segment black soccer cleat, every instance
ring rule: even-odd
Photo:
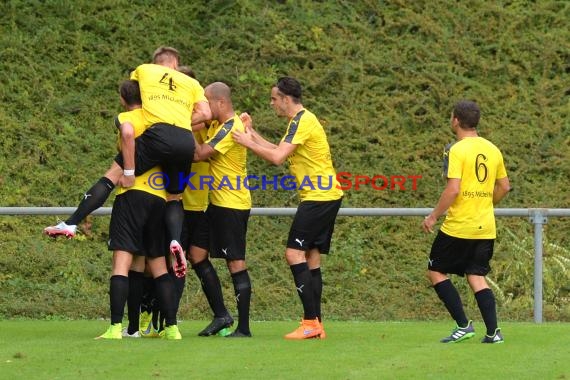
[[[231,327],[234,321],[230,315],[227,315],[223,317],[215,317],[211,322],[205,329],[198,333],[198,336],[210,336],[214,335],[224,328]]]

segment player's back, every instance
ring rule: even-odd
[[[197,80],[175,70],[161,65],[153,64],[144,64],[137,67],[131,75],[131,79],[138,81],[140,88],[144,114],[147,126],[158,123],[165,123],[191,130],[191,118],[194,104],[200,101],[207,101],[204,95],[204,90]]]

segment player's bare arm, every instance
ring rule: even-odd
[[[496,180],[494,189],[493,194],[493,203],[494,205],[498,204],[511,189],[510,184],[508,177],[503,177],[505,178],[498,179]]]
[[[268,141],[256,131],[253,127],[253,122],[251,116],[247,113],[243,113],[239,116],[243,123],[245,128],[245,131],[251,134],[252,141],[260,145],[273,149],[277,148],[277,145],[272,143]]]
[[[192,114],[192,126],[208,121],[212,119],[212,115],[211,110],[207,101],[200,101],[194,104],[194,108]]]
[[[458,195],[460,190],[461,179],[452,178],[448,178],[446,187],[442,193],[439,200],[437,204],[433,210],[423,221],[422,226],[424,232],[428,232],[433,233],[433,227],[437,221],[440,216],[444,214],[453,203]]]
[[[206,161],[209,158],[214,154],[216,153],[216,150],[211,147],[210,145],[206,144],[202,144],[196,143],[195,145],[196,147],[194,153],[194,162],[202,161]]]
[[[123,122],[120,127],[121,143],[121,150],[123,158],[124,166],[123,174],[119,180],[119,184],[123,187],[133,187],[135,180],[134,172],[135,168],[135,143],[134,128],[132,124],[128,122]]]

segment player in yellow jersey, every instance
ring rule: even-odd
[[[199,280],[203,291],[214,315],[213,319],[209,325],[197,334],[200,336],[209,336],[214,335],[233,324],[233,320],[224,303],[221,285],[217,272],[209,258],[209,224],[206,212],[209,202],[209,186],[200,183],[209,176],[210,165],[208,161],[200,161],[192,163],[192,171],[193,175],[190,179],[190,184],[183,194],[183,203],[185,211],[185,218],[182,236],[182,245],[194,271]],[[207,139],[208,128],[202,128],[194,132],[196,144],[203,144]]]
[[[278,116],[286,117],[289,121],[285,135],[278,145],[268,142],[253,129],[251,117],[247,114],[241,115],[246,127],[245,132],[234,131],[234,139],[262,158],[276,165],[289,161],[289,168],[296,181],[300,202],[293,222],[289,232],[285,256],[292,272],[297,291],[303,305],[304,314],[300,327],[289,334],[285,335],[286,339],[324,338],[326,336],[322,325],[321,306],[322,290],[321,255],[329,252],[336,217],[342,201],[343,193],[336,179],[336,173],[332,163],[329,145],[324,129],[314,114],[307,110],[301,103],[302,93],[301,85],[295,78],[283,77],[271,89],[271,105]]]
[[[209,160],[209,181],[203,181],[200,186],[210,186],[210,203],[206,212],[209,224],[209,244],[211,257],[225,259],[232,278],[236,299],[239,319],[237,328],[226,337],[251,337],[249,322],[251,291],[251,283],[245,260],[247,227],[251,206],[251,198],[248,185],[243,182],[247,175],[246,166],[247,150],[232,139],[232,131],[244,131],[242,122],[233,109],[230,88],[224,83],[216,82],[206,86],[205,91],[214,119],[209,127],[205,143],[196,145],[195,161]],[[223,328],[223,323],[218,323],[215,319],[205,330],[211,331]],[[221,318],[219,322],[225,322]]]
[[[446,187],[433,211],[424,220],[422,225],[424,232],[432,232],[437,219],[447,211],[445,219],[432,245],[428,266],[428,275],[436,293],[445,306],[457,325],[450,336],[441,339],[443,343],[458,342],[471,338],[476,334],[472,322],[467,319],[459,294],[448,276],[449,273],[465,276],[474,294],[487,330],[481,343],[503,343],[503,337],[498,327],[494,294],[487,284],[485,277],[491,270],[489,263],[492,257],[496,232],[494,207],[511,189],[500,150],[488,140],[478,136],[477,127],[480,117],[480,108],[474,101],[463,100],[456,104],[451,116],[451,127],[458,141],[444,150],[444,175],[447,181]]]
[[[110,298],[111,324],[105,333],[97,338],[102,339],[121,339],[123,335],[122,322],[127,297],[136,297],[130,293],[137,291],[139,302],[142,295],[142,273],[135,277],[132,269],[133,257],[140,257],[136,260],[141,262],[143,271],[145,257],[156,282],[157,292],[162,309],[166,316],[166,325],[164,337],[168,339],[181,339],[177,325],[173,281],[168,272],[165,258],[167,250],[164,238],[164,224],[162,216],[164,212],[166,193],[149,185],[149,177],[160,171],[160,167],[154,167],[135,178],[134,183],[128,188],[118,188],[110,222],[108,248],[113,251],[113,266],[110,281]],[[121,86],[121,102],[128,109],[117,117],[116,122],[122,134],[132,133],[135,137],[143,133],[145,129],[138,83],[134,81],[125,81]],[[121,144],[121,150],[130,149]],[[139,310],[131,310],[138,315]],[[134,323],[136,329],[139,323]],[[127,335],[132,336],[134,331]]]
[[[64,223],[44,229],[44,233],[53,236],[64,235],[70,237],[75,235],[76,225],[86,213],[100,207],[113,189],[113,185],[119,183],[127,188],[134,183],[134,176],[142,174],[156,165],[161,165],[166,180],[167,201],[165,219],[170,241],[170,251],[177,259],[174,265],[176,276],[183,277],[186,271],[186,262],[182,248],[179,243],[184,216],[181,198],[186,185],[185,181],[191,169],[194,147],[191,124],[198,124],[211,118],[211,113],[201,86],[195,79],[177,71],[179,63],[179,54],[176,49],[169,47],[160,47],[153,53],[153,63],[138,66],[131,75],[131,79],[138,81],[141,91],[143,113],[147,129],[139,138],[126,144],[124,149],[115,159],[115,163],[106,174],[102,184],[97,184],[97,191],[88,194],[94,196],[78,208],[78,212]]]

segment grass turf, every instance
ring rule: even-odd
[[[475,323],[477,337],[458,344],[440,344],[439,339],[449,333],[454,324],[447,322],[326,322],[325,326],[328,336],[326,340],[286,341],[281,336],[297,327],[295,322],[252,322],[252,331],[255,336],[251,339],[228,339],[220,337],[197,337],[197,332],[208,322],[204,321],[183,321],[179,324],[183,337],[182,341],[166,341],[158,339],[125,339],[121,341],[102,341],[92,339],[106,329],[108,321],[63,321],[7,320],[0,322],[0,372],[5,379],[115,379],[173,378],[210,379],[294,379],[305,378],[320,379],[437,378],[474,378],[563,379],[570,378],[569,346],[570,324],[554,323],[537,324],[527,323],[502,323],[505,344],[485,345],[480,343],[484,330],[482,323]]]

